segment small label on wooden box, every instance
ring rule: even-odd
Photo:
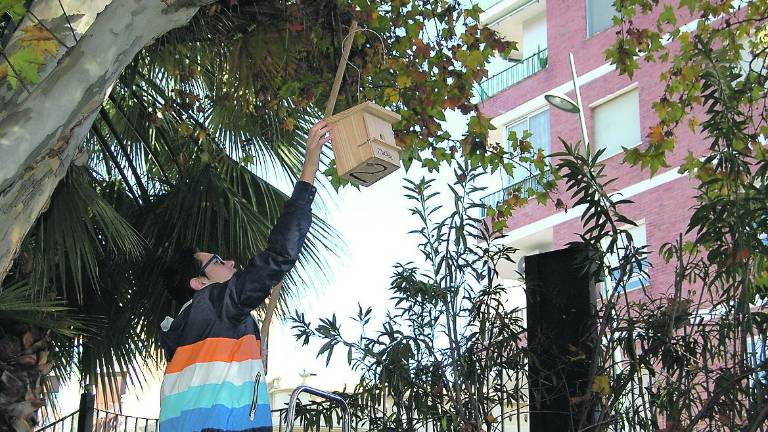
[[[384,160],[393,164],[399,166],[399,155],[396,150],[389,146],[384,146],[373,143],[371,145],[373,156],[379,159]]]

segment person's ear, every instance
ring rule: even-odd
[[[201,289],[206,286],[208,282],[207,278],[201,276],[190,279],[190,287],[194,290],[196,291]]]

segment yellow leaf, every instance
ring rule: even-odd
[[[592,386],[592,390],[599,395],[604,398],[610,395],[611,389],[608,376],[604,375],[595,376]]]
[[[21,39],[21,47],[30,49],[38,56],[42,57],[46,54],[53,56],[55,56],[58,50],[58,43],[50,32],[38,24],[33,26],[29,26],[23,29],[24,35]]]
[[[178,133],[182,136],[189,136],[193,134],[194,130],[188,123],[184,122],[179,125],[178,129]]]
[[[648,135],[648,139],[651,144],[661,144],[664,140],[664,134],[661,125],[656,124]]]
[[[384,91],[384,95],[387,102],[395,103],[399,101],[399,93],[397,89],[393,88],[386,88]]]
[[[8,69],[7,65],[4,65],[0,66],[0,82],[8,76]]]
[[[697,126],[698,128],[699,123],[698,119],[695,117],[691,117],[689,120],[688,124],[689,128],[692,132],[696,132]]]
[[[51,56],[55,56],[58,50],[58,45],[56,41],[35,41],[31,42],[22,42],[21,45],[24,48],[28,48],[41,57],[48,53]]]
[[[37,41],[41,41],[56,40],[50,32],[40,25],[32,25],[34,26],[29,26],[22,29],[24,35],[21,40],[24,42]]]
[[[399,87],[401,88],[405,88],[409,87],[412,83],[412,81],[410,77],[406,75],[399,75],[397,78],[397,82]]]

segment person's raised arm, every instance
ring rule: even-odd
[[[259,306],[269,295],[272,289],[295,264],[312,221],[311,207],[316,191],[312,184],[319,168],[320,154],[323,146],[329,139],[330,128],[324,120],[311,127],[308,139],[306,155],[301,175],[290,198],[286,202],[281,215],[270,233],[266,249],[250,259],[248,263],[237,279],[232,292],[228,293],[228,300],[234,307],[231,311],[238,315],[242,315]]]
[[[319,167],[320,157],[324,144],[330,140],[330,131],[333,127],[324,120],[321,120],[310,129],[308,139],[306,155],[301,175],[298,180],[313,184]]]

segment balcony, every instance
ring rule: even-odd
[[[536,52],[530,56],[516,63],[499,73],[488,78],[480,83],[479,88],[479,93],[481,101],[485,100],[520,82],[546,68],[548,62],[547,49],[545,48]]]
[[[483,10],[483,11],[487,11],[492,7],[504,0],[480,0],[476,2]]]
[[[486,207],[494,207],[499,203],[507,199],[509,193],[512,192],[517,193],[521,199],[528,198],[532,192],[539,192],[543,191],[543,187],[538,181],[538,174],[534,174],[518,182],[512,184],[500,190],[481,198],[481,202],[484,206],[482,209],[482,218],[487,217]],[[551,172],[545,172],[545,181],[551,180]]]

